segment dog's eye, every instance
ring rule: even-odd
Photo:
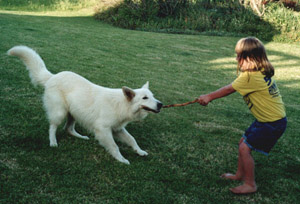
[[[145,100],[149,98],[146,96],[143,97],[144,101]]]

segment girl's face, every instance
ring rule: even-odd
[[[244,59],[237,54],[236,58],[237,62],[238,63],[240,68],[244,69],[248,69],[251,65],[251,61],[248,56],[246,59]]]

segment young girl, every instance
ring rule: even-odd
[[[206,95],[202,95],[198,98],[198,102],[202,105],[206,106],[210,102],[218,98],[224,97],[237,91],[242,95],[251,112],[256,119],[246,131],[240,140],[239,145],[238,166],[235,174],[225,173],[221,177],[233,180],[242,180],[244,184],[230,189],[233,193],[240,194],[252,193],[256,192],[257,188],[255,181],[254,170],[254,161],[250,151],[254,150],[267,155],[280,137],[284,133],[287,123],[284,105],[278,88],[272,76],[274,75],[274,68],[268,60],[265,49],[261,41],[253,37],[239,39],[235,49],[237,55],[236,59],[238,63],[238,72],[240,72],[239,76],[232,83]]]

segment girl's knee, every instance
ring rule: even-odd
[[[243,144],[244,138],[243,137],[242,137],[239,142],[239,146],[242,142]]]
[[[239,146],[239,152],[242,154],[250,154],[251,152],[251,150],[246,143],[242,142],[241,142]]]

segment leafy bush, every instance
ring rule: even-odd
[[[269,3],[264,16],[260,17],[253,13],[250,7],[246,7],[240,4],[240,0],[122,0],[106,9],[101,8],[95,13],[95,18],[123,28],[161,32],[182,33],[202,33],[202,32],[215,34],[220,33],[233,36],[241,36],[250,35],[255,36],[264,40],[297,41],[299,40],[299,17],[295,16],[292,11],[286,8],[280,3]]]
[[[278,41],[287,42],[300,42],[300,19],[299,15],[295,15],[295,12],[291,10],[284,7],[284,5],[279,3],[280,4],[269,4],[271,5],[267,7],[264,17],[264,19],[270,23],[274,27],[278,30],[280,31],[280,35],[276,35],[274,36],[274,40]]]

